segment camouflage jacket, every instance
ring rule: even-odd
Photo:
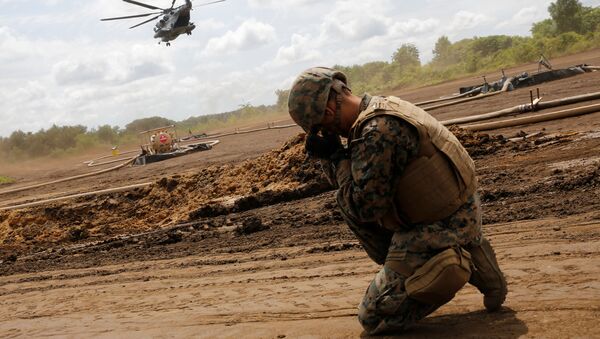
[[[349,147],[351,159],[350,164],[351,180],[349,176],[344,182],[339,182],[338,202],[343,210],[354,219],[359,222],[373,222],[381,218],[392,206],[396,179],[401,176],[409,159],[417,155],[419,144],[419,138],[418,133],[414,127],[398,118],[387,116],[382,116],[369,119],[360,132],[360,138],[351,141]],[[361,107],[367,107],[368,103],[362,103]],[[366,95],[363,101],[371,99]],[[349,170],[341,168],[337,170]]]
[[[387,116],[379,116],[367,121],[360,133],[360,137],[354,140],[348,145],[350,152],[350,162],[339,163],[336,169],[332,164],[324,163],[324,168],[330,179],[335,170],[336,181],[339,188],[337,199],[338,204],[345,218],[351,229],[357,236],[373,260],[380,263],[384,260],[393,230],[386,230],[377,225],[377,221],[392,207],[396,180],[401,176],[409,159],[417,155],[419,146],[419,138],[417,130],[408,123],[395,117]],[[364,96],[360,107],[367,107],[370,100],[370,96]]]

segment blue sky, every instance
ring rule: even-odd
[[[198,25],[192,36],[182,36],[167,47],[153,39],[152,23],[129,31],[128,27],[144,19],[103,22],[99,18],[145,13],[146,9],[117,0],[0,0],[0,120],[0,136],[7,136],[14,130],[35,131],[55,125],[81,124],[90,127],[106,124],[123,126],[134,119],[158,115],[177,120],[189,117],[232,110],[244,104],[271,104],[276,101],[274,90],[288,88],[300,70],[317,65],[351,65],[377,60],[390,60],[392,54],[403,43],[414,43],[419,49],[424,62],[429,61],[435,41],[444,34],[454,41],[469,37],[495,34],[528,35],[532,23],[548,17],[547,8],[551,1],[536,0],[522,1],[427,0],[421,1],[363,0],[233,0],[194,9],[191,20]],[[160,7],[169,7],[170,0],[149,0],[145,2]],[[585,6],[600,6],[600,0],[583,0]]]

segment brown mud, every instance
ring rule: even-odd
[[[96,177],[0,197],[3,203],[22,201],[38,196],[119,186],[152,180],[151,186],[126,192],[80,198],[21,210],[0,212],[0,337],[76,336],[231,337],[358,337],[362,332],[356,320],[356,307],[378,267],[367,258],[335,207],[335,194],[322,175],[318,164],[305,156],[299,128],[223,138],[214,150],[135,170],[130,168]],[[484,313],[480,294],[471,286],[402,337],[598,337],[600,332],[596,324],[600,312],[600,112],[579,117],[479,133],[452,128],[476,162],[484,211],[484,232],[493,243],[511,290],[502,313]],[[478,114],[528,102],[529,90],[520,90],[432,112],[441,119]],[[549,99],[600,91],[600,71],[541,85],[543,95]],[[395,93],[408,100],[430,99],[451,93],[465,80]],[[79,174],[85,169],[62,167],[51,171],[28,173],[25,183],[41,182],[53,176]],[[600,65],[599,54],[587,53],[555,61],[555,65],[584,63]],[[536,68],[531,64],[518,69]]]

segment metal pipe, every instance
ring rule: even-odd
[[[203,137],[201,137],[194,140],[200,140],[210,138],[214,138],[227,136],[252,133],[262,131],[274,129],[281,129],[294,127],[298,127],[298,125],[294,124],[290,124],[288,125],[274,126],[270,126],[262,128],[253,129],[251,130],[241,131],[237,130],[233,132],[210,135]]]
[[[95,160],[87,161],[87,166],[90,167],[95,167],[110,164],[118,162],[129,159],[130,158],[120,158],[112,160],[103,162],[95,163]]]
[[[65,178],[43,183],[22,187],[1,191],[0,190],[0,195],[18,192],[50,185],[74,180],[88,177],[105,173],[119,169],[128,165],[132,163],[137,157],[137,154],[136,156],[119,165],[106,169],[88,173],[74,176]]]
[[[96,161],[108,158],[115,157],[114,155],[105,155],[107,156],[102,156],[92,160],[88,160],[83,162],[84,164],[88,164],[93,163]],[[122,156],[126,154],[135,153],[139,152],[139,150],[130,150],[132,151],[120,152],[118,156]]]
[[[464,93],[448,97],[436,99],[420,102],[415,103],[416,106],[420,106],[435,103],[461,98],[465,97],[477,91],[479,89],[477,88],[476,88],[472,90]]]
[[[151,182],[142,183],[115,188],[101,190],[70,195],[61,197],[53,198],[37,201],[16,205],[8,206],[4,206],[0,207],[0,211],[17,209],[37,206],[48,203],[53,202],[94,195],[113,193],[126,191],[142,187],[146,187],[152,184]]]
[[[509,89],[512,82],[514,78],[511,77],[505,81],[503,87],[500,91],[487,93],[472,97],[458,100],[446,103],[422,108],[427,111],[428,111],[444,107],[460,104],[466,102],[477,100],[481,99],[500,94],[505,92]]]
[[[461,126],[461,128],[472,131],[479,131],[496,129],[540,122],[554,120],[582,115],[591,113],[600,112],[600,104],[596,104],[592,105],[584,106],[553,112],[525,117],[515,118],[507,120],[495,122],[491,122],[471,125]]]
[[[493,112],[473,116],[457,118],[448,120],[441,121],[441,123],[447,126],[450,125],[475,122],[508,115],[528,112],[534,110],[541,110],[549,108],[577,103],[579,102],[600,99],[600,92],[586,94],[570,97],[544,102],[539,102],[533,105],[527,104],[520,105],[505,109]]]

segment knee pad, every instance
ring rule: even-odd
[[[471,256],[469,252],[462,248],[458,247],[449,248],[436,255],[430,259],[422,266],[415,271],[405,282],[405,288],[409,297],[423,303],[436,305],[440,305],[450,301],[461,288],[469,281],[471,274]]]

